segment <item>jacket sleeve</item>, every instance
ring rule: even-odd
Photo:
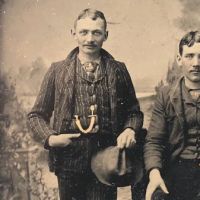
[[[164,97],[167,94],[163,94],[164,89],[159,92],[158,92],[154,105],[152,113],[152,115],[146,139],[144,149],[144,159],[146,171],[149,172],[152,168],[162,169],[163,165],[163,161],[164,157],[163,158],[163,153],[166,147],[167,137],[167,128],[165,114],[165,104]]]
[[[122,63],[122,67],[120,73],[120,78],[118,78],[118,83],[122,85],[119,87],[121,87],[123,95],[123,99],[122,103],[124,104],[124,107],[126,115],[126,119],[124,125],[124,129],[128,128],[132,128],[137,134],[140,131],[143,125],[143,113],[141,112],[139,103],[136,97],[135,90],[130,76],[124,63]]]
[[[50,119],[52,115],[54,109],[55,85],[55,75],[54,71],[55,67],[53,63],[50,68],[48,70],[43,80],[39,93],[37,97],[34,105],[30,113],[28,113],[27,118],[28,124],[32,131],[35,139],[40,141],[47,149],[48,146],[48,139],[51,134],[56,134],[56,132],[51,128],[50,127]]]

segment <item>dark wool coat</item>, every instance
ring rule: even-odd
[[[65,60],[59,62],[53,63],[44,78],[39,94],[31,111],[28,115],[28,122],[36,138],[42,141],[44,146],[48,137],[52,134],[57,134],[65,132],[66,123],[69,122],[73,115],[72,106],[73,105],[72,98],[75,85],[74,81],[75,73],[75,63],[78,53],[78,48],[75,48],[68,56]],[[105,64],[106,72],[108,79],[109,98],[111,109],[111,118],[112,134],[117,137],[125,128],[129,127],[137,131],[141,129],[143,122],[143,114],[140,110],[140,106],[136,97],[133,85],[129,74],[124,64],[115,60],[109,53],[102,49],[101,54],[103,61]],[[54,148],[50,148],[50,170],[54,171],[55,167],[52,161],[55,157],[54,152]],[[53,128],[49,124],[53,112]]]
[[[161,89],[158,94],[156,99],[148,132],[144,149],[144,153],[145,165],[147,172],[154,168],[157,168],[161,170],[169,165],[176,160],[177,156],[179,156],[184,147],[185,133],[186,129],[185,128],[185,124],[183,112],[183,107],[181,99],[181,90],[183,78],[182,78],[177,81],[177,83],[170,86],[166,86]]]

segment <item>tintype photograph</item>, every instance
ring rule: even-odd
[[[199,14],[200,6],[200,0],[176,0],[172,1],[162,0],[82,0],[78,1],[68,0],[0,0],[0,200],[190,200],[200,200],[200,18]]]

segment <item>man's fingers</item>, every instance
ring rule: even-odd
[[[157,187],[156,185],[149,183],[147,187],[145,198],[145,200],[151,200],[153,194]],[[167,194],[169,193],[165,184],[164,181],[160,184],[160,188],[164,191],[163,192]]]
[[[125,137],[122,135],[120,135],[117,140],[117,146],[121,149],[123,149],[126,145],[126,137]]]
[[[133,146],[134,146],[134,145],[136,142],[134,138],[131,137],[133,136],[125,135],[121,135],[123,136],[119,136],[117,140],[117,146],[122,149],[122,148],[127,147],[125,148],[129,148]]]
[[[77,134],[66,134],[67,138],[71,139],[72,138],[76,138],[80,136],[82,134],[78,133],[75,133]]]
[[[122,136],[121,142],[122,140],[122,148],[125,148],[127,144],[128,138],[126,135]]]
[[[136,140],[131,136],[130,135],[127,139],[126,144],[126,148],[130,148],[134,146],[136,144]]]
[[[152,195],[153,193],[156,189],[157,188],[153,185],[149,183],[146,190],[145,200],[151,200]]]
[[[164,193],[168,194],[169,193],[167,188],[164,182],[164,180],[160,185],[160,186]]]
[[[122,144],[121,146],[121,137],[118,137],[117,140],[117,147],[120,148],[121,148]]]
[[[127,137],[126,142],[126,148],[132,147],[131,146],[133,142],[133,139],[131,137]]]
[[[117,145],[120,149],[124,148],[124,146],[123,142],[122,137],[119,136],[117,140]]]
[[[129,148],[130,147],[132,142],[131,141],[130,139],[127,139],[125,146],[127,148]]]

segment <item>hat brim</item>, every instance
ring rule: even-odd
[[[92,158],[91,164],[91,168],[93,172],[101,183],[111,186],[122,187],[130,185],[133,185],[137,183],[142,179],[143,175],[143,163],[141,159],[136,156],[134,151],[128,151],[126,155],[126,166],[123,172],[121,173],[117,162],[118,162],[119,155],[121,150],[117,147],[116,146],[112,146],[100,151],[95,155]]]

